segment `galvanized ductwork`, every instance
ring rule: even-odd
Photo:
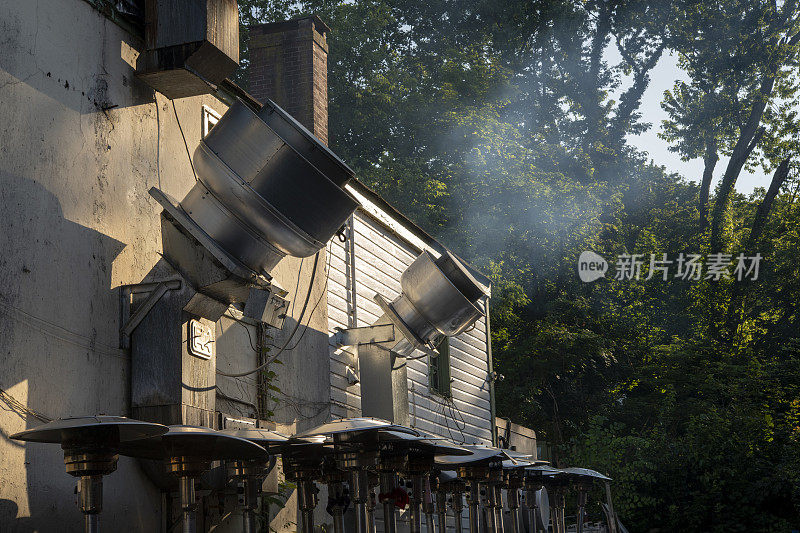
[[[270,272],[284,256],[308,257],[321,250],[357,207],[357,202],[343,187],[354,175],[353,171],[304,127],[270,100],[257,112],[241,102],[234,104],[200,143],[194,154],[193,165],[198,180],[180,204],[158,189],[151,189],[151,194],[164,207],[162,229],[164,257],[199,293],[187,307],[187,311],[214,320],[232,303],[246,303],[244,315],[281,327],[281,303],[274,300],[286,295],[271,283]]]
[[[480,279],[460,260],[452,254],[446,251],[437,259],[425,250],[401,275],[401,295],[391,303],[380,303],[384,310],[395,325],[403,331],[407,339],[417,348],[421,345],[431,345],[442,336],[454,336],[462,333],[474,324],[476,320],[485,316],[483,301],[489,294],[488,280]]]
[[[255,272],[268,273],[284,256],[307,257],[319,251],[344,223],[358,205],[355,199],[342,188],[353,176],[352,170],[300,124],[273,102],[268,101],[257,115],[243,103],[237,103],[227,112],[194,152],[194,164],[199,181],[181,202],[181,207],[195,223],[229,253]]]
[[[385,313],[369,329],[376,331],[390,324],[398,334],[387,340],[360,342],[354,334],[358,348],[361,389],[362,415],[388,419],[401,424],[409,424],[407,366],[397,360],[410,355],[418,349],[436,357],[435,346],[441,338],[458,335],[466,331],[478,320],[485,316],[485,302],[491,292],[489,279],[475,271],[457,257],[445,250],[437,259],[426,250],[401,274],[401,295],[390,303],[378,295],[374,297]]]

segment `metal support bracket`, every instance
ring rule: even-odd
[[[394,324],[382,324],[363,327],[346,328],[336,328],[336,332],[334,335],[334,342],[339,346],[354,346],[368,344],[379,344],[387,342],[391,342],[395,340],[395,328]]]
[[[127,285],[120,287],[121,320],[122,326],[120,329],[120,347],[126,349],[130,347],[130,336],[136,328],[168,290],[179,290],[182,286],[181,280],[167,280],[160,282]],[[131,299],[133,294],[140,294],[143,293],[150,293],[146,299],[131,313]]]

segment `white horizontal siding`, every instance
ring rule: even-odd
[[[409,407],[413,423],[421,429],[460,441],[491,443],[491,412],[486,350],[485,321],[481,320],[469,331],[451,340],[450,351],[452,399],[445,399],[431,392],[428,387],[428,363],[426,358],[408,361]],[[368,326],[383,314],[373,299],[376,293],[391,301],[400,294],[400,276],[419,254],[416,250],[367,215],[359,211],[354,216],[355,292],[349,274],[347,244],[335,239],[329,244],[328,314],[330,334],[334,334],[337,328],[345,328],[354,323],[351,311],[354,291],[356,326]],[[335,417],[360,415],[360,385],[348,385],[346,366],[353,363],[353,349],[341,349],[331,344],[331,413]]]

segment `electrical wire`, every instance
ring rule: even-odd
[[[228,373],[218,370],[215,373],[227,377],[237,378],[253,374],[267,367],[288,347],[301,324],[309,303],[315,280],[320,252],[317,252],[312,269],[312,273],[304,303],[297,321],[294,328],[284,344],[276,353],[271,355],[266,361],[252,370],[239,373]]]
[[[305,327],[299,338],[297,340],[294,345],[289,348],[290,351],[295,349],[299,344],[305,335],[309,328],[311,319],[312,319],[316,310],[326,293],[329,279],[330,277],[330,254],[328,254],[328,258],[326,266],[326,278],[321,291],[320,295],[312,309]]]
[[[21,416],[24,415],[29,415],[45,423],[53,420],[53,419],[32,409],[29,408],[23,403],[18,400],[13,396],[3,389],[0,389],[0,400],[7,405],[10,410]]]
[[[186,138],[179,118],[177,112],[174,100],[171,101],[176,119],[183,141],[185,148],[195,180],[199,182],[193,163]]]

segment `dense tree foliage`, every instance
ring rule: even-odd
[[[596,467],[614,477],[617,510],[631,531],[784,531],[800,526],[800,207],[797,196],[797,61],[800,22],[797,1],[737,0],[708,1],[562,0],[378,0],[282,2],[240,1],[243,23],[274,20],[314,10],[331,25],[329,66],[331,143],[366,183],[495,279],[492,313],[495,365],[506,379],[497,385],[497,413],[532,427],[551,447],[557,463]],[[668,118],[661,136],[683,159],[703,159],[705,171],[702,176],[678,176],[648,162],[647,154],[632,148],[628,137],[653,126],[641,122],[641,100],[653,69],[664,54],[676,54],[689,80],[662,89]],[[736,255],[762,255],[758,279],[687,279],[650,271],[649,256],[721,253]],[[591,249],[612,262],[621,254],[643,254],[641,278],[616,280],[612,272],[594,283],[582,283],[577,276],[578,255]],[[760,166],[774,178],[748,197],[734,190],[741,171]]]

